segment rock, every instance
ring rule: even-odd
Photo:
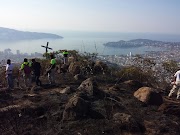
[[[102,74],[103,73],[104,75],[106,68],[107,70],[107,65],[105,64],[101,61],[96,61],[94,65],[94,73],[97,74]]]
[[[71,87],[67,87],[65,88],[59,92],[62,94],[70,94],[72,91]]]
[[[99,89],[98,88],[97,83],[93,78],[89,78],[87,79],[81,83],[81,84],[77,89],[78,92],[82,94],[79,95],[85,95],[83,96],[88,98],[82,98],[85,99],[95,97],[101,99],[107,96],[109,94],[104,91]]]
[[[163,103],[160,107],[159,105],[158,111],[160,111],[165,114],[175,115],[176,116],[180,117],[180,104],[170,103]]]
[[[74,75],[79,74],[80,74],[80,66],[76,63],[75,62],[70,64],[68,69],[70,73]]]
[[[132,119],[131,115],[123,113],[117,113],[113,115],[113,120],[117,123],[131,123],[129,122],[133,120],[130,119]]]
[[[83,79],[83,76],[79,74],[76,74],[74,77],[75,80],[79,80]]]
[[[60,73],[67,73],[68,71],[69,65],[67,64],[62,64],[60,68]]]
[[[142,87],[140,88],[136,91],[134,92],[134,96],[139,100],[150,105],[161,105],[163,103],[163,99],[161,95],[159,94],[161,93],[156,92],[153,88],[147,87]]]
[[[71,63],[75,61],[75,58],[71,56],[69,57],[68,58],[68,63]]]
[[[179,123],[167,117],[161,116],[163,117],[156,118],[149,120],[144,120],[144,126],[146,130],[146,134],[149,135],[158,135],[156,134],[161,135],[179,135]]]
[[[7,112],[13,109],[18,109],[22,106],[18,105],[12,105],[2,108],[0,108],[0,113],[5,112]]]
[[[87,79],[81,83],[81,84],[77,89],[80,91],[86,92],[88,96],[92,96],[97,92],[95,92],[97,89],[97,83],[92,79],[94,78],[89,78]]]
[[[63,113],[63,120],[74,120],[82,118],[86,116],[89,110],[89,103],[83,99],[79,97],[76,94],[75,96],[71,98],[68,102],[65,107],[65,109]]]
[[[91,107],[88,115],[93,119],[103,119],[107,117],[106,114],[107,116],[106,108],[104,106],[104,101],[98,100],[99,101],[95,101],[91,103]]]
[[[136,90],[144,86],[143,85],[141,82],[133,80],[129,80],[122,83],[126,84],[125,85],[131,89]]]
[[[143,132],[144,130],[143,126],[136,120],[130,115],[125,113],[117,113],[113,115],[113,120],[119,127],[120,128],[123,130],[127,130],[131,132]]]

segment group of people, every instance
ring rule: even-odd
[[[35,80],[37,86],[41,86],[42,85],[40,80],[39,79],[41,72],[41,66],[39,62],[35,62],[37,61],[34,59],[31,60],[31,63],[27,61],[29,60],[26,58],[25,57],[24,61],[21,66],[20,71],[21,73],[22,71],[24,80],[26,86],[28,87],[32,84],[30,83]]]
[[[39,78],[41,73],[41,64],[34,59],[31,60],[31,64],[30,61],[29,63],[27,58],[24,58],[24,61],[21,66],[20,71],[21,71],[23,72],[23,76],[25,84],[27,87],[31,85],[32,80],[35,81],[35,82],[37,86],[41,86],[42,84]],[[180,99],[180,70],[178,70],[174,75],[173,83],[172,81],[173,86],[168,95],[168,97],[172,97],[172,96],[176,91],[177,93],[176,99]],[[50,84],[54,84],[55,82],[55,72],[56,60],[53,54],[51,54],[50,57],[51,58],[49,67],[47,71],[48,79]],[[14,85],[13,80],[13,74],[12,76],[13,70],[13,66],[10,59],[7,60],[6,71],[6,75],[8,87],[8,89],[13,89]],[[68,54],[69,54],[67,50],[64,50],[63,53],[63,60],[64,64],[67,64],[68,62]]]
[[[42,84],[39,78],[40,78],[41,72],[41,64],[38,62],[37,62],[35,58],[31,59],[30,63],[27,58],[24,58],[24,60],[20,67],[19,71],[19,75],[21,74],[23,75],[24,83],[26,87],[30,87],[33,81],[34,82],[35,82],[37,86],[42,86]],[[6,69],[6,77],[8,86],[7,89],[9,90],[13,90],[14,86],[13,77],[13,64],[12,64],[10,59],[7,60]],[[51,58],[50,63],[47,74],[48,78],[50,84],[54,84],[55,82],[55,70],[56,62],[55,58],[53,54],[50,55]]]
[[[38,62],[37,62],[35,58],[31,59],[31,62],[29,62],[27,58],[24,58],[24,60],[19,70],[19,73],[22,73],[23,75],[24,82],[26,87],[30,87],[32,82],[35,82],[37,86],[42,86],[42,84],[39,78],[40,78],[41,72],[41,64]],[[50,64],[47,70],[47,74],[49,82],[49,84],[55,84],[55,74],[56,60],[53,54],[50,54]],[[10,59],[7,60],[6,69],[6,76],[8,87],[7,89],[9,90],[14,88],[13,75],[13,66]],[[69,54],[67,50],[64,50],[63,53],[63,63],[66,64],[68,63],[68,54]]]
[[[20,70],[19,68],[19,73],[22,73],[23,75],[24,82],[26,87],[32,86],[31,85],[32,81],[35,81],[36,83],[36,85],[41,86],[42,84],[40,80],[39,79],[41,72],[41,64],[34,59],[30,60],[32,61],[30,62],[29,63],[27,58],[24,58],[24,62],[21,65]],[[14,68],[12,64],[11,65],[11,60],[9,59],[7,60],[6,69],[6,77],[8,86],[7,89],[9,90],[13,90],[14,86],[13,77],[13,68]]]

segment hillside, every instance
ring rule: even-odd
[[[9,41],[14,40],[12,41],[17,40],[27,40],[42,39],[46,39],[48,38],[53,39],[64,38],[60,36],[55,34],[48,33],[34,32],[22,31],[6,28],[0,27],[0,41]]]
[[[96,60],[95,64],[78,57],[78,61],[71,62],[68,66],[61,66],[63,63],[58,63],[57,67],[59,67],[56,75],[56,85],[50,85],[48,83],[47,76],[42,73],[41,80],[43,84],[41,87],[33,85],[29,88],[24,87],[21,76],[13,91],[6,91],[3,82],[0,91],[0,131],[2,135],[82,135],[130,135],[138,135],[142,134],[147,135],[160,135],[164,134],[169,135],[179,135],[180,117],[180,102],[172,98],[166,98],[170,88],[169,84],[164,87],[165,83],[157,84],[156,79],[151,72],[144,72],[138,68],[132,67],[124,67],[124,69],[109,67],[104,63]],[[69,72],[65,72],[67,68]]]
[[[169,42],[159,41],[147,39],[131,39],[133,40],[126,41],[122,40],[115,42],[108,42],[104,44],[104,46],[118,48],[132,48],[145,46],[158,47],[167,47],[180,46],[180,42]]]

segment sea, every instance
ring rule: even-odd
[[[0,51],[4,51],[6,49],[10,49],[12,53],[16,54],[17,50],[18,50],[22,53],[27,53],[29,54],[37,52],[39,53],[43,53],[45,52],[45,48],[41,47],[42,45],[46,46],[47,42],[49,42],[49,47],[50,47],[54,50],[49,50],[49,52],[67,49],[68,50],[76,50],[81,53],[96,53],[99,55],[126,55],[130,53],[133,55],[147,53],[147,51],[162,51],[162,48],[143,46],[145,47],[127,48],[120,48],[106,47],[102,44],[109,42],[114,42],[122,40],[126,40],[124,41],[135,39],[148,39],[162,41],[176,42],[180,42],[180,35],[164,34],[142,33],[130,33],[108,32],[95,32],[63,31],[57,31],[52,34],[57,34],[63,37],[62,39],[46,39],[32,40],[10,41],[0,41]]]

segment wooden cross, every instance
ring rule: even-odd
[[[46,53],[45,51],[46,60],[47,58],[48,49],[52,50],[52,48],[48,47],[49,42],[48,41],[46,46],[41,45],[41,47],[47,48],[46,49]]]
[[[52,48],[48,47],[49,42],[48,41],[46,46],[41,45],[41,47],[47,48],[46,49],[46,54],[48,51],[48,49],[52,50]]]

